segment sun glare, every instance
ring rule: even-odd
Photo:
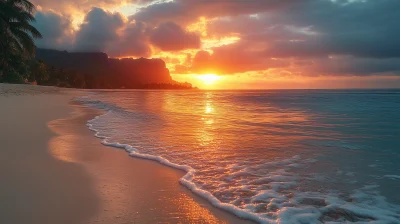
[[[204,84],[208,85],[212,85],[219,80],[220,80],[220,77],[214,74],[205,74],[203,75],[198,75],[197,78],[201,80]]]

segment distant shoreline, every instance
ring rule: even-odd
[[[43,85],[49,85],[61,87],[69,87],[89,89],[193,89],[192,84],[185,82],[183,83],[173,80],[167,67],[165,62],[161,59],[151,58],[153,59],[141,58],[134,59],[132,58],[109,58],[107,54],[100,52],[72,52],[44,49],[37,49],[34,62],[32,62],[31,71],[28,81]]]

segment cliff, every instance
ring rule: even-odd
[[[106,82],[109,88],[134,88],[138,86],[153,83],[176,83],[172,79],[169,72],[164,62],[160,59],[144,59],[146,58],[134,59],[129,58],[123,59],[114,59],[108,58],[108,55],[104,53],[70,53],[66,51],[61,51],[42,49],[37,49],[36,54],[36,58],[43,61],[46,65],[56,67],[54,68],[81,73],[86,76],[91,76],[95,79],[98,79]]]

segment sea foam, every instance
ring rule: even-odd
[[[255,213],[249,212],[227,203],[223,203],[220,201],[208,191],[203,190],[196,186],[196,184],[192,182],[196,171],[189,166],[185,165],[179,165],[159,156],[144,154],[139,153],[136,149],[131,146],[127,144],[113,143],[108,142],[108,137],[101,135],[99,131],[93,128],[93,124],[96,120],[100,118],[101,115],[89,120],[87,123],[88,128],[95,133],[95,137],[102,139],[101,144],[112,147],[123,149],[127,152],[133,157],[151,160],[159,162],[161,164],[184,171],[187,173],[179,180],[181,184],[185,186],[189,189],[194,193],[206,199],[213,205],[216,207],[232,213],[241,218],[247,219],[261,223],[270,223],[273,221],[261,217]],[[112,113],[109,110],[108,113]]]

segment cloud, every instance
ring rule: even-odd
[[[360,76],[382,74],[399,75],[400,53],[400,32],[398,28],[400,0],[382,0],[378,1],[366,0],[263,0],[241,1],[221,0],[217,1],[203,0],[148,1],[128,0],[121,3],[115,0],[57,1],[33,0],[42,5],[42,10],[37,13],[37,28],[44,33],[44,39],[37,42],[40,47],[76,49],[78,51],[103,51],[114,57],[129,56],[142,57],[151,57],[153,49],[178,53],[186,49],[199,49],[210,46],[205,44],[201,47],[201,42],[206,43],[208,37],[217,40],[232,36],[241,38],[238,42],[213,48],[206,48],[190,56],[183,62],[184,52],[181,52],[181,66],[174,60],[170,60],[168,64],[174,64],[176,72],[210,73],[227,74],[254,71],[264,71],[272,68],[283,69],[289,72],[308,76],[329,75],[355,75]],[[122,4],[137,4],[143,4],[128,20],[119,13],[106,11],[108,7],[118,7]],[[74,32],[72,28],[68,9],[86,12],[84,23]],[[189,26],[201,17],[205,17],[206,31],[199,36]],[[103,7],[92,9],[92,6]]]
[[[297,3],[302,2],[302,0],[261,0],[241,1],[221,0],[217,1],[203,0],[177,0],[173,1],[164,2],[153,4],[141,9],[139,12],[132,16],[133,19],[157,24],[166,21],[172,21],[181,24],[186,24],[194,21],[198,18],[202,16],[209,18],[212,18],[224,16],[235,16],[245,14],[251,14],[255,13],[275,10],[287,7]]]
[[[387,58],[400,57],[400,32],[397,28],[397,22],[400,18],[399,14],[395,9],[400,7],[400,2],[396,0],[368,1],[340,1],[339,3],[330,1],[318,1],[314,0],[303,4],[294,6],[270,18],[270,21],[275,24],[286,24],[295,27],[309,27],[308,32],[305,32],[301,41],[292,42],[288,40],[282,41],[275,41],[273,45],[266,53],[273,57],[309,57],[333,55],[350,55],[358,57],[373,58]]]
[[[391,74],[400,76],[400,58],[392,58],[388,59],[376,58],[359,58],[352,56],[340,56],[342,57],[337,57],[321,59],[314,60],[314,63],[311,64],[308,69],[312,71],[312,74],[334,75],[338,76],[343,75],[351,75],[362,76],[382,74],[393,73]]]
[[[359,57],[372,57],[381,58],[400,57],[400,42],[396,40],[400,39],[400,32],[397,28],[397,22],[400,16],[395,9],[400,7],[400,1],[394,0],[372,1],[332,1],[308,0],[300,4],[294,4],[289,7],[278,10],[251,16],[247,15],[217,19],[209,23],[208,32],[218,36],[228,36],[232,34],[239,34],[243,39],[257,42],[264,41],[266,54],[271,57],[316,57],[332,55],[351,55]]]
[[[86,16],[84,22],[76,33],[76,39],[74,47],[74,51],[104,52],[108,54],[112,57],[150,57],[152,53],[149,41],[149,36],[152,32],[152,28],[147,26],[145,23],[141,22],[129,21],[118,12],[115,13],[109,12],[99,8],[93,8]]]
[[[168,23],[163,23],[158,26],[152,31],[151,38],[151,43],[159,48],[164,51],[177,51],[187,49],[195,49],[200,47],[200,37],[196,33],[184,31],[180,26],[176,24],[171,22],[166,22]]]
[[[107,12],[102,9],[98,8],[93,8],[86,16],[84,22],[80,27],[76,34],[75,51],[86,51],[90,52],[99,51],[104,52],[109,46],[112,42],[119,39],[118,30],[124,26],[125,20],[123,16],[119,13],[115,13]]]
[[[177,51],[185,49],[200,48],[200,38],[197,34],[186,31],[178,25],[170,22],[161,24],[157,27],[153,27],[143,22],[137,21],[129,21],[118,12],[110,12],[100,8],[92,8],[85,16],[83,23],[79,26],[77,30],[73,30],[71,20],[69,16],[63,16],[53,11],[44,12],[40,11],[36,14],[37,22],[34,24],[42,33],[45,39],[36,41],[39,47],[82,52],[104,52],[113,57],[125,57],[129,56],[138,57],[150,57],[152,53],[151,44],[164,51]]]
[[[140,22],[128,22],[123,16],[118,13],[111,13],[99,8],[93,8],[85,17],[84,23],[76,30],[73,29],[71,17],[67,16],[61,15],[53,11],[38,11],[35,16],[36,22],[32,24],[43,34],[43,39],[36,40],[36,45],[41,48],[75,51],[87,51],[91,52],[96,51],[101,51],[107,53],[113,57],[133,56],[140,57],[150,57],[152,52],[150,47],[149,38],[152,29]]]
[[[371,1],[333,1],[307,0],[300,4],[294,4],[290,7],[255,15],[243,15],[217,18],[209,22],[207,32],[216,37],[224,37],[235,35],[241,38],[238,44],[242,45],[245,49],[259,49],[258,58],[272,58],[284,60],[291,64],[292,71],[301,71],[306,75],[355,75],[360,76],[384,73],[399,74],[400,46],[400,32],[397,28],[397,22],[400,16],[395,9],[400,7],[400,2],[395,0]],[[303,65],[299,66],[299,59]]]
[[[41,48],[49,48],[63,50],[72,48],[72,34],[73,30],[71,21],[71,17],[61,15],[53,11],[38,11],[35,15],[36,22],[32,23],[39,31],[43,35],[43,39],[36,40],[37,46]]]
[[[227,45],[213,49],[213,53],[211,54],[206,51],[199,51],[193,59],[190,71],[194,73],[217,73],[222,75],[229,74],[239,73],[251,71],[255,71],[266,70],[272,68],[279,68],[286,67],[290,64],[282,60],[278,60],[262,57],[260,57],[260,52],[258,51],[250,50],[244,46],[240,44],[235,44]]]
[[[76,37],[74,51],[100,51],[108,53],[112,56],[119,57],[124,56],[151,57],[151,44],[159,48],[164,51],[177,51],[187,49],[200,48],[200,39],[198,35],[194,33],[186,31],[176,24],[170,22],[161,24],[154,28],[143,22],[137,21],[128,21],[119,13],[108,12],[99,8],[93,8],[85,17],[84,22],[76,33]]]
[[[109,8],[122,6],[128,4],[136,4],[141,5],[150,3],[153,0],[87,0],[81,1],[83,0],[30,0],[33,4],[42,9],[57,11],[57,12],[70,15],[76,13],[86,13],[94,7],[102,8],[106,9]]]
[[[126,25],[124,29],[121,33],[117,41],[113,42],[109,49],[108,53],[112,56],[118,57],[129,56],[146,57],[150,57],[152,53],[151,48],[149,42],[149,34],[151,30],[145,23],[139,22],[131,22]]]

